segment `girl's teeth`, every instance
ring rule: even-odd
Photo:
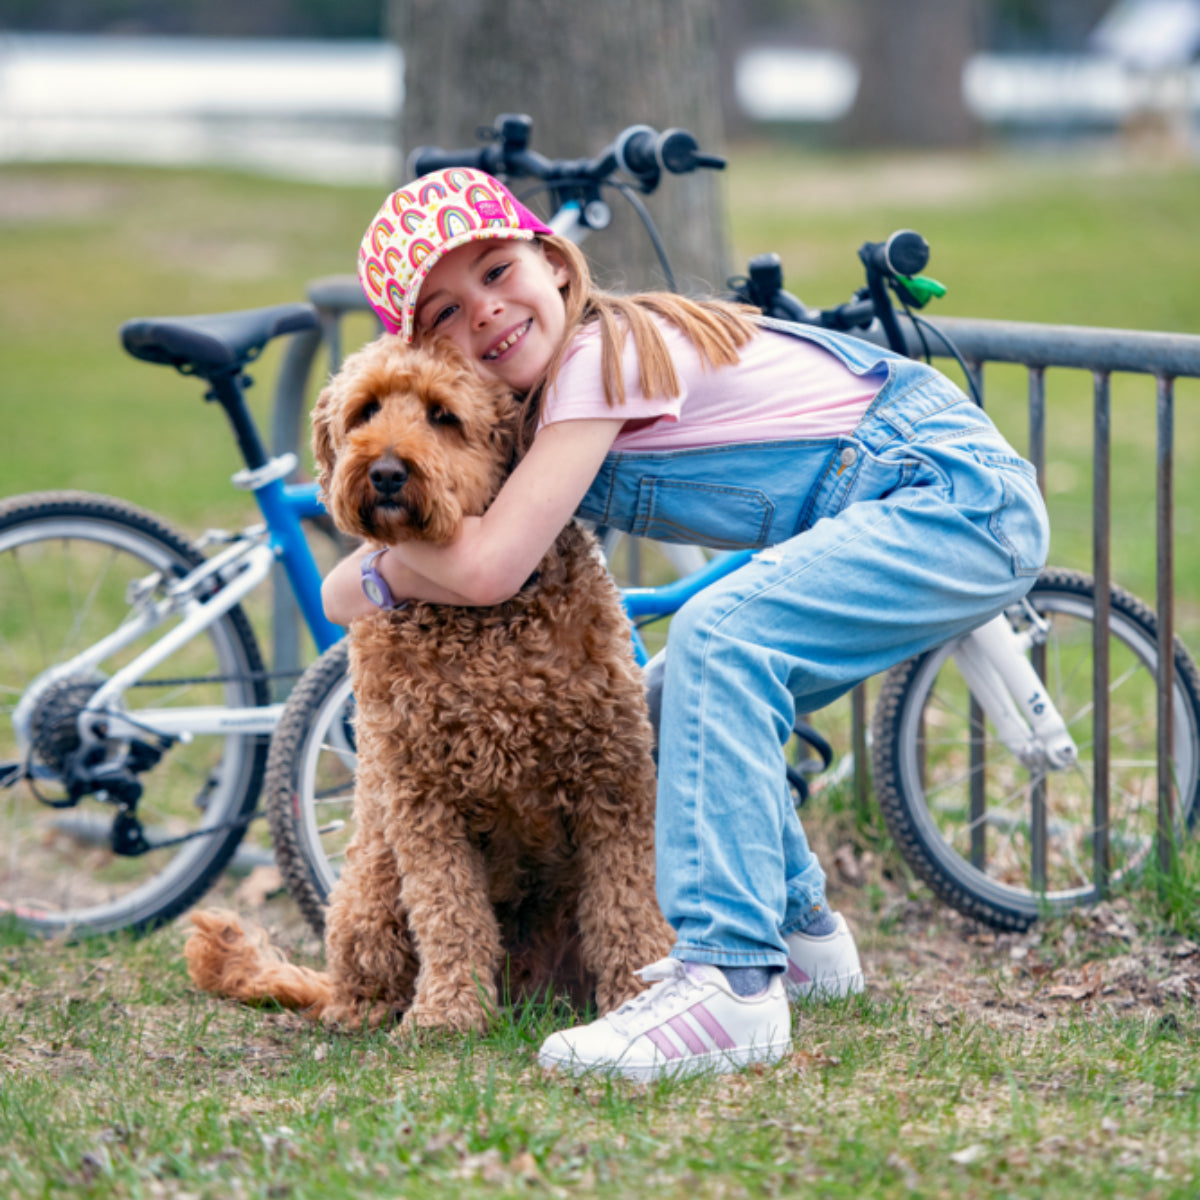
[[[495,359],[518,341],[523,334],[525,333],[527,326],[523,326],[508,337],[485,356],[488,359]]]

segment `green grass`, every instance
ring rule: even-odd
[[[1179,945],[1137,928],[1146,995],[1124,982],[1078,1000],[1053,997],[1059,980],[1122,977],[1122,958],[1082,913],[1025,939],[998,938],[931,916],[885,883],[894,920],[887,935],[858,920],[873,982],[870,993],[847,1001],[799,1008],[795,1053],[779,1067],[732,1077],[635,1085],[596,1076],[575,1082],[537,1069],[535,1049],[548,1030],[570,1018],[559,1008],[507,1012],[486,1037],[407,1040],[393,1034],[339,1035],[313,1028],[294,1015],[238,1007],[197,995],[184,974],[175,929],[135,942],[118,936],[76,946],[13,940],[0,952],[0,1145],[0,1193],[9,1196],[475,1197],[529,1192],[559,1196],[927,1196],[1080,1195],[1161,1197],[1194,1195],[1200,1176],[1200,1024],[1194,1002],[1155,991]]]

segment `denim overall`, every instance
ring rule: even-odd
[[[797,712],[817,711],[871,675],[971,630],[1026,593],[1045,561],[1050,531],[1033,469],[1003,438],[986,415],[946,378],[931,368],[846,335],[764,319],[764,326],[822,346],[858,375],[886,375],[879,393],[852,435],[658,452],[610,452],[579,508],[580,517],[644,537],[723,548],[762,548],[750,563],[691,598],[671,622],[663,692],[656,827],[657,887],[661,909],[678,934],[675,957],[724,966],[787,966],[785,935],[805,928],[823,904],[825,875],[809,847],[786,785],[783,754]]]

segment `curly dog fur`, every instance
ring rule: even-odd
[[[377,1024],[402,1013],[405,1027],[483,1028],[504,987],[527,996],[551,984],[610,1010],[643,987],[634,970],[666,954],[674,937],[658,910],[653,889],[654,769],[641,675],[632,658],[627,619],[591,536],[573,523],[564,530],[527,585],[508,602],[482,609],[418,604],[357,619],[350,628],[350,661],[357,706],[356,830],[327,914],[325,973],[294,967],[226,912],[197,913],[186,951],[191,978],[208,990],[250,1001],[269,998],[341,1025]],[[519,408],[508,390],[481,382],[465,357],[411,349],[385,336],[348,358],[313,410],[313,445],[329,510],[340,529],[378,543],[452,539],[463,517],[484,512],[512,464]]]

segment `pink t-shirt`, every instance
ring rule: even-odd
[[[669,321],[655,317],[672,355],[680,383],[680,394],[673,398],[644,398],[638,385],[638,364],[632,336],[626,338],[623,360],[626,401],[620,409],[607,406],[602,387],[600,335],[595,323],[581,330],[544,399],[539,426],[566,420],[624,417],[626,421],[614,443],[614,449],[656,451],[752,442],[824,438],[848,434],[856,427],[882,385],[885,371],[857,376],[834,355],[814,343],[765,328],[742,349],[737,365],[706,369],[691,340]]]

